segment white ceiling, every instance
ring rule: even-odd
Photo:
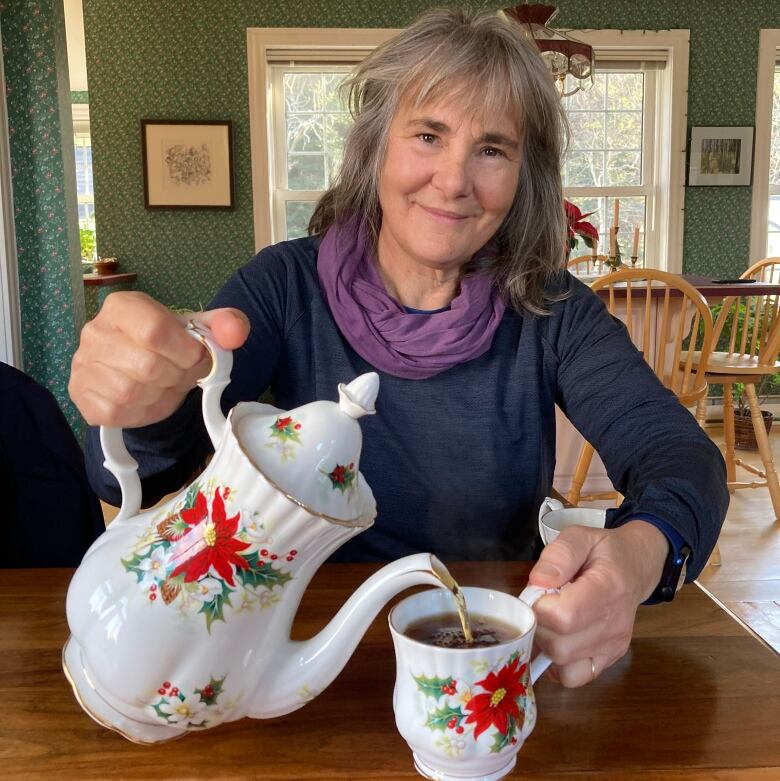
[[[88,91],[83,17],[82,0],[64,0],[65,21],[68,57],[70,86],[71,91]]]

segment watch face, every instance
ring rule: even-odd
[[[682,548],[679,558],[676,561],[680,563],[680,567],[678,579],[676,586],[676,592],[684,585],[687,569],[687,563],[692,551],[687,546]]]

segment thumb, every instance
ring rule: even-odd
[[[587,560],[594,541],[588,539],[587,528],[570,527],[560,534],[554,541],[544,548],[538,561],[529,574],[529,583],[544,588],[559,588],[575,579],[580,570]]]
[[[247,316],[240,310],[233,308],[220,308],[196,313],[187,317],[188,320],[192,320],[208,328],[219,346],[227,350],[234,350],[239,348],[245,343],[250,331],[250,325]]]

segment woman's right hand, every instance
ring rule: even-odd
[[[192,320],[209,328],[218,344],[231,351],[243,345],[249,333],[249,321],[238,309],[225,308],[183,315],[176,314],[145,294],[136,292],[117,292],[108,296],[96,317],[85,325],[81,333],[79,346],[73,357],[68,389],[72,399],[89,424],[126,428],[144,426],[167,418],[181,405],[186,395],[211,368],[211,359],[206,349],[185,332],[184,323]]]

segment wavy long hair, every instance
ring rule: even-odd
[[[568,138],[568,126],[559,95],[535,46],[513,20],[491,12],[437,9],[424,13],[413,24],[372,52],[343,84],[354,123],[346,139],[342,164],[335,182],[318,202],[309,224],[309,234],[322,235],[332,225],[359,215],[365,220],[375,243],[383,222],[378,193],[391,123],[402,99],[410,97],[415,107],[447,97],[478,117],[501,115],[509,109],[515,116],[522,143],[521,171],[513,204],[492,240],[496,253],[468,263],[463,273],[489,272],[508,304],[515,309],[546,315],[546,303],[557,297],[546,292],[550,280],[564,268],[567,233],[560,172],[562,154]]]

